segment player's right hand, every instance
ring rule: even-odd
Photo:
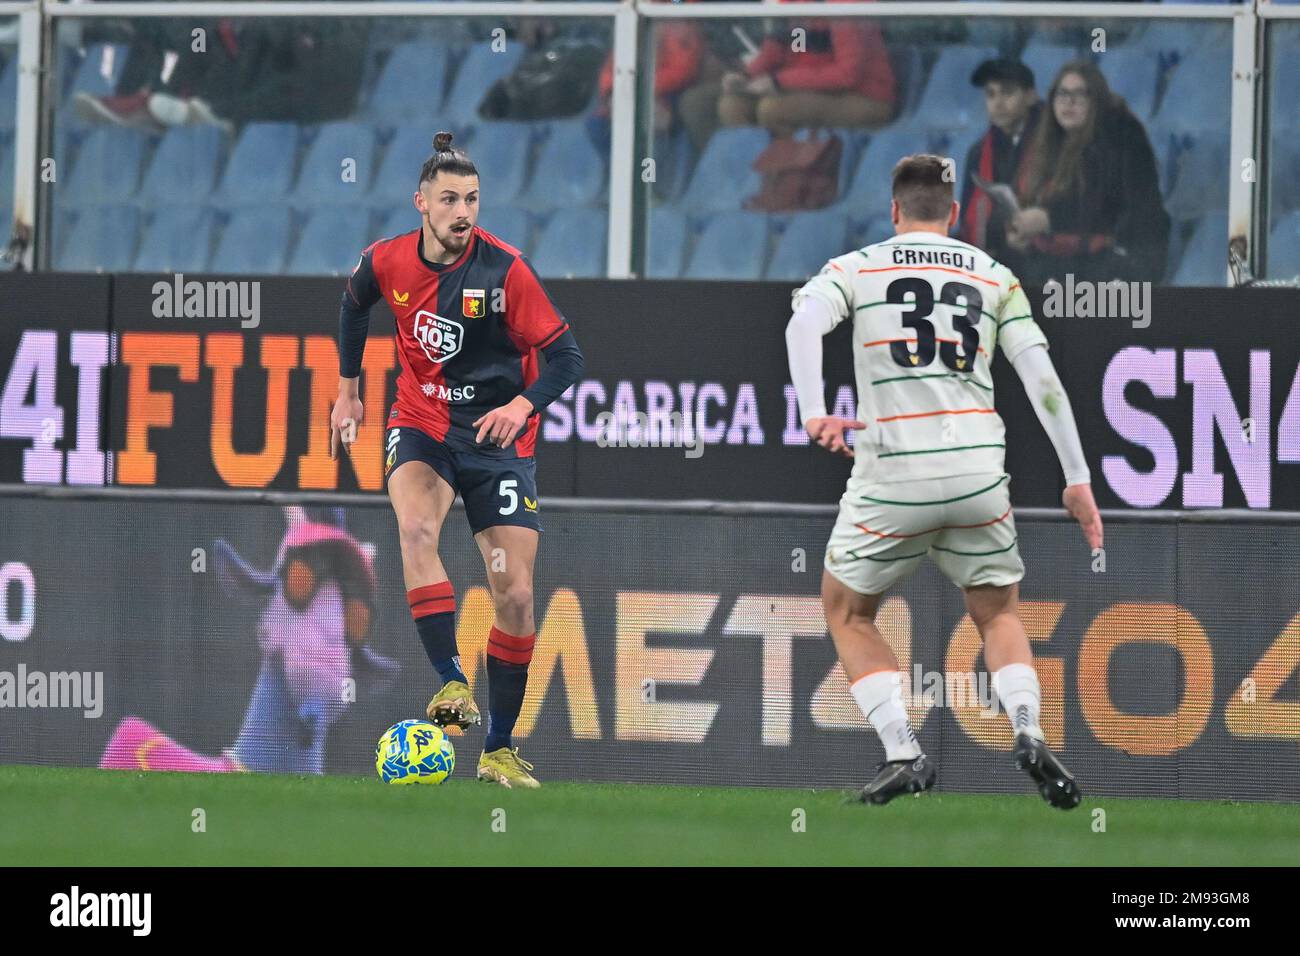
[[[340,443],[349,455],[350,447],[355,440],[357,431],[363,419],[363,405],[359,397],[340,394],[333,406],[330,418],[330,459],[337,459]]]
[[[844,434],[846,429],[865,429],[868,425],[861,421],[833,416],[810,418],[805,424],[806,429],[811,437],[817,444],[831,452],[853,458],[853,452],[847,445]]]
[[[1089,484],[1079,484],[1066,487],[1062,499],[1065,507],[1078,523],[1090,548],[1095,549],[1102,547],[1103,541],[1103,523]]]

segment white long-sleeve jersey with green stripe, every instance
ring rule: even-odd
[[[829,308],[830,328],[851,317],[859,417],[868,427],[855,433],[853,478],[875,481],[899,481],[1004,471],[1005,428],[995,409],[990,362],[997,346],[1012,363],[1028,349],[1048,343],[1013,272],[973,245],[931,232],[909,232],[835,258],[793,295],[796,316],[805,302]],[[791,368],[804,421],[825,415],[818,341],[814,356],[791,340]],[[1088,479],[1071,413],[1057,380],[1052,388],[1057,394],[1051,416],[1069,432],[1057,449],[1068,477]],[[818,367],[810,376],[810,358]]]

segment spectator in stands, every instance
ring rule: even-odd
[[[203,50],[194,50],[193,23],[178,24],[165,18],[143,18],[133,25],[135,34],[119,88],[125,92],[108,98],[79,94],[73,106],[84,119],[153,130],[195,123],[215,123],[226,128],[252,121],[292,121],[306,124],[344,118],[356,111],[368,26],[337,18],[272,18],[237,20],[225,18],[202,25]]]
[[[860,127],[884,124],[894,115],[896,91],[895,77],[879,25],[859,18],[809,20],[806,25],[788,21],[781,25],[777,33],[764,39],[756,54],[746,61],[744,72],[730,72],[722,78],[722,93],[718,102],[718,114],[723,125],[761,125],[784,137],[803,127]],[[801,38],[791,35],[796,26],[807,30]],[[810,0],[783,0],[792,3]]]
[[[1076,280],[1160,281],[1164,273],[1171,219],[1162,206],[1154,155],[1145,130],[1121,98],[1112,93],[1102,73],[1093,63],[1081,60],[1064,65],[1050,88],[1049,105],[1034,133],[1017,189],[1021,209],[1012,218],[1007,231],[1008,244],[1023,255],[1017,271],[1027,284],[1037,284],[1072,273]]]
[[[971,84],[982,90],[990,124],[984,135],[973,144],[966,157],[960,200],[962,211],[958,237],[986,250],[997,260],[1006,262],[1010,259],[1006,236],[1007,223],[1011,210],[977,183],[977,179],[986,183],[1006,184],[1013,192],[1042,107],[1036,91],[1034,74],[1025,64],[1015,59],[996,59],[982,62],[971,76]]]
[[[657,133],[666,133],[672,128],[678,94],[696,82],[704,50],[704,43],[698,23],[689,21],[654,21],[653,26],[656,43],[654,85],[655,103],[654,128]],[[607,58],[602,69],[599,86],[601,101],[597,111],[597,116],[608,117],[610,112],[610,98],[612,93],[614,64],[612,51]]]

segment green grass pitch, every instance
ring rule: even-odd
[[[548,783],[538,792],[512,792],[470,779],[454,779],[440,786],[386,786],[374,778],[267,775],[210,775],[0,766],[0,863],[12,865],[548,865],[582,864],[881,865],[1290,865],[1300,858],[1300,805],[1087,797],[1070,813],[1050,808],[1037,797],[934,794],[896,800],[885,808],[843,804],[848,792],[606,784]],[[195,808],[204,810],[207,832],[192,832]],[[1095,808],[1105,810],[1105,832],[1094,832]],[[805,832],[794,832],[798,809],[804,813]]]

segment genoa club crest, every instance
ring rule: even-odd
[[[486,307],[486,295],[484,289],[464,289],[462,313],[465,318],[480,318],[485,315]]]

